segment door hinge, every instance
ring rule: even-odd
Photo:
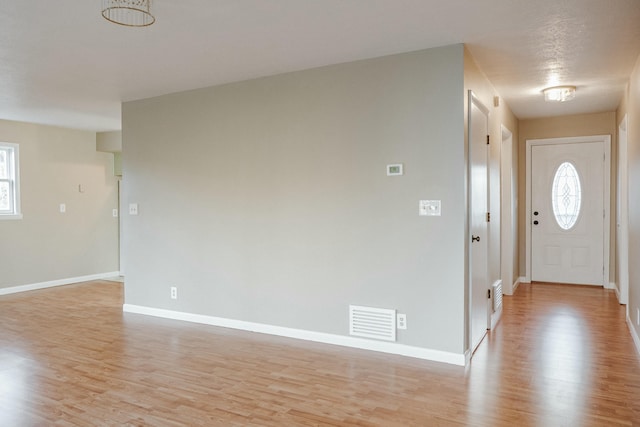
[[[486,137],[486,144],[489,145],[490,143],[490,137],[488,134]]]
[[[491,299],[491,289],[487,289],[487,299]]]
[[[490,212],[487,212],[486,215],[486,222],[490,222]]]

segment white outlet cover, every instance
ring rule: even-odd
[[[60,213],[65,213],[66,211],[66,204],[63,203],[59,205],[59,209]]]
[[[407,323],[406,314],[397,314],[397,328],[402,330],[406,330],[407,328]]]
[[[419,200],[419,216],[441,216],[441,200]]]
[[[129,214],[132,215],[138,215],[138,204],[136,203],[132,203],[130,204],[129,205]]]
[[[118,217],[118,209],[113,209],[112,212],[112,216],[114,217]]]

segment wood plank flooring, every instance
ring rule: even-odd
[[[640,426],[640,361],[624,321],[624,307],[617,304],[614,292],[594,287],[541,284],[521,285],[514,297],[505,297],[503,318],[497,328],[481,344],[468,369],[438,363],[214,327],[122,313],[122,283],[99,281],[0,297],[0,426],[357,426]]]

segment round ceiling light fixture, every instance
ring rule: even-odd
[[[151,25],[155,22],[155,18],[151,13],[151,0],[102,0],[102,16],[109,21],[120,25],[132,27],[143,27]]]
[[[546,102],[563,102],[572,100],[575,96],[576,88],[575,86],[555,86],[543,90],[544,98]]]

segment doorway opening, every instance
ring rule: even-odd
[[[609,288],[610,214],[610,166],[611,139],[609,135],[527,140],[526,145],[526,206],[525,239],[526,258],[525,280],[602,285]],[[572,194],[579,187],[572,181],[581,182],[582,198],[576,199]],[[580,200],[582,210],[578,209],[578,200]]]

